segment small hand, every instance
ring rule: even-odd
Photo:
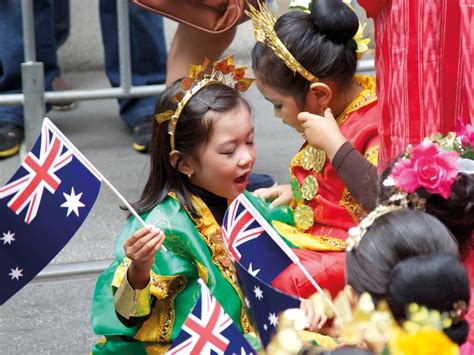
[[[291,185],[286,184],[284,185],[279,185],[272,187],[268,188],[264,188],[258,189],[254,191],[254,195],[258,196],[265,200],[265,201],[270,200],[274,200],[270,204],[271,207],[275,207],[281,205],[287,205],[291,202],[292,194]]]
[[[147,285],[151,268],[155,260],[155,255],[157,251],[163,244],[165,237],[164,232],[152,226],[146,226],[137,231],[125,242],[124,247],[125,253],[128,258],[132,260],[128,273],[128,279],[131,286],[140,289]]]
[[[315,332],[320,332],[323,327],[325,326],[328,319],[326,315],[321,311],[317,309],[312,301],[306,299],[302,299],[300,308],[305,315],[308,322],[307,330]]]
[[[347,140],[342,134],[336,121],[330,109],[329,108],[324,111],[324,116],[320,116],[306,112],[302,112],[298,115],[298,119],[301,123],[304,135],[309,144],[312,146],[323,150],[331,161],[338,150]]]

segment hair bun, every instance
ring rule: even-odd
[[[340,44],[346,44],[357,32],[359,24],[358,18],[354,11],[347,5],[340,0],[313,0],[311,7],[311,14],[313,22],[319,33],[324,35],[333,42]]]

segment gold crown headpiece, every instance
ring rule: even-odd
[[[224,84],[240,92],[246,92],[255,79],[245,78],[245,67],[235,67],[233,56],[229,56],[221,60],[211,63],[207,57],[201,65],[190,65],[189,77],[184,78],[181,83],[181,91],[176,94],[174,99],[178,107],[174,110],[169,110],[155,115],[155,119],[159,124],[169,120],[168,132],[170,136],[170,142],[171,150],[175,150],[175,133],[178,120],[184,108],[189,101],[195,94],[208,85],[219,83]]]
[[[264,44],[272,49],[272,50],[286,65],[294,73],[298,72],[304,78],[311,82],[316,82],[320,80],[301,65],[288,50],[278,37],[274,29],[276,18],[273,12],[263,3],[259,1],[259,11],[248,2],[248,10],[245,11],[246,15],[251,19],[253,27],[253,35],[256,41]]]

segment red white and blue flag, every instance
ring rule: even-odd
[[[223,220],[222,231],[223,238],[232,257],[246,268],[252,275],[257,276],[264,281],[271,284],[276,277],[291,264],[298,262],[299,259],[278,234],[258,212],[244,194],[240,194],[229,206]]]
[[[53,259],[72,237],[85,219],[97,198],[101,183],[101,175],[95,169],[49,120],[45,119],[38,139],[14,175],[0,191],[0,306],[32,279]]]
[[[239,263],[235,262],[238,280],[244,295],[244,299],[247,312],[258,334],[264,349],[268,346],[272,336],[276,333],[277,326],[280,313],[288,309],[295,308],[300,308],[301,300],[292,296],[279,291],[250,273]]]
[[[233,323],[230,317],[211,294],[204,282],[200,281],[201,287],[201,295],[197,303],[183,325],[182,330],[176,338],[167,354],[168,355],[201,354],[234,354],[243,355],[256,353],[238,329]]]

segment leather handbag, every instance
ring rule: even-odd
[[[235,26],[239,23],[245,21],[246,17],[244,14],[246,0],[133,0],[133,2],[147,10],[151,11],[178,22],[183,23],[201,30],[212,33],[219,33],[224,32]],[[256,6],[258,0],[248,1]]]

